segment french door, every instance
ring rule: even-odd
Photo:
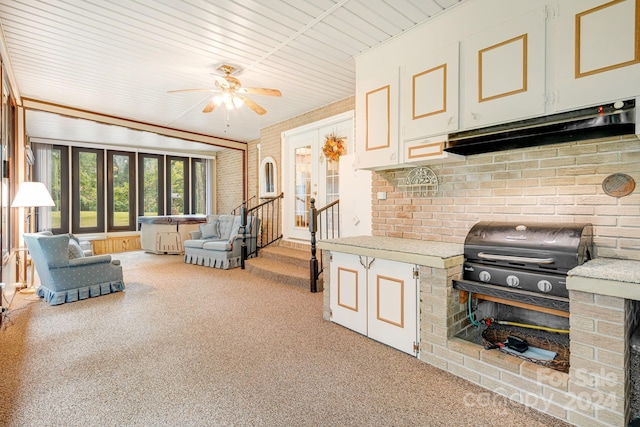
[[[347,147],[347,154],[352,151],[353,120],[341,118],[330,123],[319,124],[315,127],[293,130],[285,134],[283,140],[284,167],[283,174],[283,185],[285,196],[285,206],[283,214],[283,234],[286,239],[304,240],[308,241],[310,237],[308,218],[311,199],[315,199],[317,209],[339,198],[339,190],[340,182],[338,170],[339,160],[329,161],[322,152],[322,148],[328,136],[332,134],[342,139]],[[329,218],[329,227],[337,227],[339,218]]]

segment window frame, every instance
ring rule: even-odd
[[[165,170],[166,183],[165,190],[165,215],[183,215],[191,213],[190,181],[190,166],[189,157],[175,156],[166,155],[165,160],[166,165]],[[181,213],[175,214],[172,213],[172,198],[171,196],[172,192],[171,165],[174,160],[182,161],[184,165],[183,188],[184,195],[183,210]]]
[[[71,186],[72,198],[72,233],[76,234],[93,233],[101,233],[105,231],[105,221],[104,178],[104,161],[105,149],[98,149],[76,146],[72,147],[72,181],[79,184]],[[88,152],[96,154],[97,198],[97,215],[95,227],[80,227],[80,196],[79,157],[81,152]]]
[[[136,192],[136,166],[135,153],[131,152],[111,150],[107,150],[107,214],[107,231],[135,231],[136,227],[136,215],[137,211],[135,190]],[[128,197],[129,207],[129,224],[125,226],[115,226],[114,195],[114,187],[113,160],[114,156],[121,156],[129,158],[129,175],[128,179],[129,187],[129,193]]]
[[[191,201],[191,214],[197,214],[196,203],[197,205],[197,200],[196,193],[197,195],[196,186],[197,182],[195,178],[196,174],[196,165],[200,163],[204,166],[205,180],[205,187],[203,190],[205,195],[204,208],[205,212],[203,214],[207,214],[207,191],[208,169],[208,163],[207,159],[203,158],[199,158],[191,157],[190,162],[191,171],[190,178],[191,193],[190,197]]]

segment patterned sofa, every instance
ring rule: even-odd
[[[254,216],[248,216],[246,228],[241,226],[241,215],[232,215],[220,214],[220,215],[207,215],[207,222],[199,225],[199,230],[190,232],[191,238],[184,241],[184,261],[187,263],[225,269],[241,266],[241,255],[242,239],[244,234],[248,254],[255,253],[257,246],[257,238],[260,226],[260,219]]]
[[[37,295],[44,298],[49,305],[57,305],[124,290],[123,275],[119,260],[112,260],[110,255],[104,255],[86,256],[86,251],[69,234],[55,235],[43,233],[25,233],[24,239],[40,279],[41,284],[37,291]]]

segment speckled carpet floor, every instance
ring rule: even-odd
[[[258,279],[239,269],[226,271],[184,264],[181,257],[133,252],[113,255],[122,260],[126,291],[59,306],[49,306],[31,296],[17,296],[0,333],[0,425],[7,426],[520,426],[566,425],[555,419],[507,400],[405,354],[322,319],[322,295],[268,281]]]

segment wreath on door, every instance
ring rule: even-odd
[[[341,155],[345,154],[346,150],[344,138],[339,138],[332,134],[326,137],[325,143],[322,149],[323,153],[329,161],[338,160]]]

